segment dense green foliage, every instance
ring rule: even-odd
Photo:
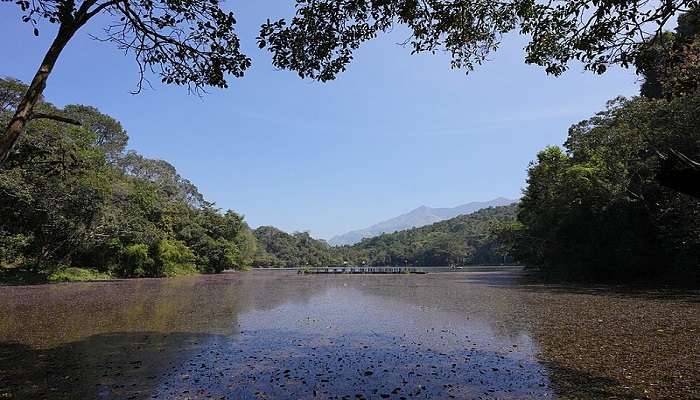
[[[391,265],[438,266],[476,264],[496,264],[510,261],[510,257],[504,256],[493,232],[503,224],[511,224],[516,218],[516,205],[502,207],[488,208],[471,214],[458,217],[426,226],[382,235],[364,240],[352,246],[331,247],[325,241],[315,240],[306,233],[288,234],[272,227],[260,227],[254,231],[260,248],[253,264],[263,267],[291,267],[341,265],[345,263],[352,265]]]
[[[612,100],[605,111],[572,127],[563,150],[557,147],[549,147],[538,154],[537,159],[529,168],[527,185],[520,206],[517,224],[502,232],[519,260],[540,267],[548,274],[597,279],[626,279],[659,275],[697,280],[700,276],[700,190],[700,166],[692,160],[700,160],[700,102],[698,56],[697,18],[682,17],[677,33],[664,35],[670,42],[663,50],[656,41],[648,49],[647,58],[640,60],[640,70],[646,75],[640,98]]]
[[[471,214],[463,215],[427,226],[382,235],[364,240],[348,249],[356,260],[365,260],[372,265],[403,265],[430,266],[498,264],[511,261],[501,250],[493,232],[503,224],[512,223],[515,219],[517,206],[511,205],[483,209]]]
[[[289,234],[271,226],[264,226],[253,230],[258,244],[258,251],[253,265],[261,267],[301,267],[305,266],[318,267],[342,263],[343,259],[338,257],[335,251],[324,241],[315,239],[305,232],[298,232]]]
[[[0,265],[49,274],[67,267],[78,267],[122,277],[138,277],[171,276],[197,272],[214,273],[229,269],[243,268],[251,264],[255,251],[255,240],[242,217],[232,211],[223,214],[206,201],[193,184],[179,175],[173,166],[162,160],[150,160],[133,151],[126,151],[128,136],[119,122],[89,106],[66,106],[62,111],[47,103],[40,103],[39,108],[55,114],[71,116],[81,121],[82,126],[74,126],[50,120],[36,120],[31,123],[0,174]],[[0,122],[6,122],[12,115],[12,103],[24,87],[16,81],[0,79],[0,97],[3,101]]]
[[[52,272],[48,277],[48,281],[53,282],[72,282],[91,281],[108,280],[112,278],[111,274],[103,273],[89,269],[70,267]]]

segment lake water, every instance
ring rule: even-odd
[[[411,275],[297,275],[289,271],[265,271],[171,279],[148,279],[23,287],[0,287],[0,398],[131,399],[352,399],[389,398],[393,399],[660,398],[700,398],[700,295],[692,292],[625,290],[608,287],[559,286],[530,283],[517,268]]]

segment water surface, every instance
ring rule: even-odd
[[[133,399],[378,398],[482,398],[505,399],[542,398],[691,398],[700,396],[699,383],[698,332],[700,317],[696,293],[654,292],[619,292],[609,288],[567,287],[526,283],[519,271],[456,272],[421,275],[323,275],[299,276],[291,272],[266,271],[175,279],[149,279],[112,282],[0,288],[0,398],[67,398]]]

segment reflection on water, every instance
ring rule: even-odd
[[[599,347],[599,337],[582,341],[572,330],[585,331],[592,317],[600,334],[629,334],[632,326],[620,318],[614,326],[597,321],[611,317],[604,310],[622,311],[631,302],[686,315],[685,327],[692,329],[697,303],[600,297],[585,293],[563,294],[537,290],[519,283],[520,275],[514,272],[370,276],[300,276],[287,272],[261,272],[164,280],[135,280],[115,282],[0,288],[0,398],[158,398],[162,399],[221,398],[354,398],[555,398],[559,396],[636,398],[653,397],[661,385],[647,392],[635,381],[623,382],[600,361],[606,354],[586,355],[588,341]],[[697,365],[697,354],[673,366],[685,375],[686,393],[672,382],[670,387],[685,398],[699,389],[689,375]],[[671,343],[655,340],[634,344],[667,345],[666,353],[651,355],[652,362],[666,362],[677,345],[695,345],[697,335],[684,335]],[[627,374],[642,372],[627,364]]]
[[[248,395],[276,398],[348,397],[353,398],[373,397],[466,398],[489,396],[500,398],[544,397],[548,395],[547,382],[543,367],[534,362],[533,341],[523,332],[512,338],[498,338],[484,321],[442,311],[433,305],[414,304],[396,300],[393,296],[377,296],[372,291],[384,291],[388,294],[402,287],[411,290],[411,281],[387,286],[386,282],[374,280],[364,285],[356,279],[341,279],[342,286],[322,288],[303,303],[286,302],[268,310],[252,309],[239,314],[240,337],[235,341],[222,343],[218,341],[204,352],[193,355],[183,369],[171,375],[158,392],[162,398],[188,397],[193,379],[198,381],[203,394],[218,397],[233,393],[235,398],[244,398]]]

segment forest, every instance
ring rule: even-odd
[[[134,151],[126,151],[129,137],[118,121],[90,106],[69,105],[60,110],[43,100],[39,106],[41,111],[80,120],[80,126],[44,119],[32,121],[7,160],[7,165],[0,173],[0,261],[3,275],[25,272],[37,280],[60,280],[77,278],[134,277],[164,277],[201,272],[214,273],[229,269],[243,269],[251,265],[255,252],[255,238],[241,216],[232,211],[222,212],[206,201],[195,185],[178,174],[175,168],[165,161],[149,159]],[[0,123],[6,124],[26,86],[16,79],[0,79]]]
[[[601,74],[611,65],[635,68],[642,79],[639,97],[611,99],[604,111],[571,127],[563,147],[553,146],[541,151],[530,165],[521,201],[517,207],[494,208],[425,227],[373,237],[353,246],[333,247],[304,233],[289,234],[272,227],[250,228],[237,212],[219,210],[167,161],[149,159],[128,148],[128,135],[117,120],[88,105],[54,106],[41,96],[59,55],[78,30],[102,12],[118,18],[105,40],[136,56],[140,76],[138,93],[149,70],[165,83],[181,85],[198,94],[206,87],[228,87],[227,77],[241,78],[252,61],[241,52],[233,14],[222,10],[217,2],[137,3],[138,11],[118,1],[74,3],[61,1],[17,2],[22,21],[33,25],[37,36],[39,19],[60,27],[33,80],[27,84],[12,78],[0,79],[0,125],[8,127],[0,140],[0,261],[2,276],[25,273],[41,281],[115,277],[161,277],[195,273],[212,273],[255,266],[278,267],[348,263],[432,265],[515,262],[540,269],[545,275],[580,279],[621,280],[669,276],[698,283],[700,272],[700,11],[695,1],[680,1],[645,5],[638,2],[580,2],[540,6],[533,2],[475,3],[425,2],[346,2],[298,0],[296,17],[268,22],[260,27],[258,46],[271,52],[273,65],[325,83],[344,71],[360,44],[402,23],[415,34],[408,43],[415,53],[445,50],[451,57],[451,67],[471,70],[496,50],[503,34],[516,30],[529,36],[525,62],[543,67],[548,74],[561,75],[575,59],[586,69]],[[654,24],[658,28],[634,41],[640,24]],[[591,6],[595,11],[583,26],[580,18]],[[677,26],[673,32],[662,29],[677,16]],[[476,39],[462,40],[466,31]]]
[[[510,226],[516,219],[517,205],[508,206],[487,208],[467,215],[463,215],[423,227],[388,233],[365,239],[355,245],[334,247],[321,240],[314,239],[307,233],[288,234],[273,227],[260,227],[254,231],[259,246],[254,263],[256,267],[315,267],[347,264],[352,265],[391,266],[405,265],[418,266],[435,266],[489,264],[499,264],[513,262],[506,250],[497,240],[497,233],[506,226]]]
[[[564,148],[549,147],[541,151],[529,168],[527,183],[519,209],[517,222],[499,233],[518,261],[541,268],[546,275],[601,280],[627,280],[641,278],[674,278],[680,281],[700,283],[700,164],[693,160],[700,160],[700,34],[700,15],[697,11],[680,16],[678,28],[647,44],[637,61],[637,67],[643,77],[640,96],[630,99],[620,98],[609,101],[606,109],[594,116],[571,127]]]
[[[344,249],[357,260],[365,260],[372,265],[401,265],[405,264],[417,266],[482,265],[513,263],[513,260],[497,240],[495,233],[515,220],[517,205],[491,207],[426,226],[382,235],[364,240],[357,244]]]
[[[255,267],[271,268],[290,267],[302,267],[306,266],[317,267],[341,264],[345,261],[351,261],[338,256],[336,249],[330,246],[323,240],[314,239],[306,232],[297,232],[290,234],[271,226],[262,226],[253,231],[258,244],[255,258],[253,263]]]

